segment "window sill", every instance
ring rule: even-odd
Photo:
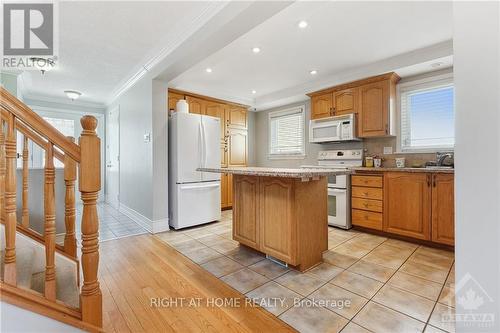
[[[454,148],[440,148],[434,149],[425,149],[405,150],[398,150],[394,152],[393,151],[393,155],[410,154],[435,154],[439,152],[441,153],[444,152],[454,152]]]
[[[294,160],[305,159],[306,157],[306,155],[268,155],[268,159],[271,160]]]

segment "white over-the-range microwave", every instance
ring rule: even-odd
[[[337,142],[348,141],[359,141],[360,139],[356,137],[355,114],[345,114],[347,115],[336,116],[318,119],[310,120],[309,133],[309,141],[312,143]]]

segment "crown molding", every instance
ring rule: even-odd
[[[151,69],[163,60],[188,38],[228,4],[228,2],[216,1],[214,2],[208,2],[204,10],[194,19],[187,20],[182,24],[178,24],[176,29],[172,30],[165,39],[170,42],[161,49],[161,50],[150,57],[145,63],[141,65],[128,75],[126,79],[121,82],[113,92],[111,97],[106,101],[105,105],[108,107],[120,96],[146,75]]]

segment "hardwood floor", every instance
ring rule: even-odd
[[[225,284],[169,246],[156,239],[151,235],[141,235],[100,243],[100,257],[99,274],[103,296],[103,323],[105,332],[268,332],[294,332],[292,328],[269,313],[259,307],[245,306],[244,296]],[[167,300],[174,298],[185,298],[185,305],[180,307],[180,300],[177,306],[156,307],[151,305],[151,298],[163,298]],[[208,306],[206,301],[214,298],[221,298],[237,300],[241,303],[241,307],[224,307]],[[201,306],[188,306],[187,301],[201,298]]]

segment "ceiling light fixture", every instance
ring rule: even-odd
[[[54,59],[50,58],[32,57],[28,59],[32,62],[32,66],[36,67],[39,71],[40,69],[42,76],[46,72],[54,68],[55,66],[55,57]]]
[[[256,94],[256,90],[252,90],[252,94]]]
[[[68,98],[69,98],[73,101],[79,98],[82,94],[81,92],[72,90],[65,90],[64,92]]]
[[[311,75],[315,75],[319,72],[316,70],[311,70],[310,73]]]
[[[306,28],[308,25],[309,24],[305,21],[303,20],[298,23],[298,27],[302,29]]]
[[[212,69],[210,68],[206,68],[205,72],[206,71],[208,73],[212,73]]]
[[[252,50],[253,53],[258,53],[262,50],[258,47],[254,47]]]

